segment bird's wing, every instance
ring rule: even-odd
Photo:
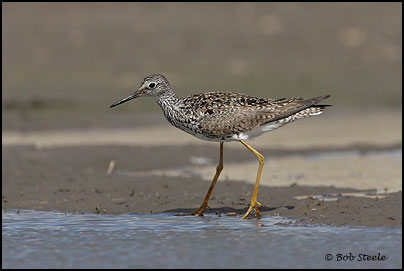
[[[207,114],[201,119],[200,124],[205,131],[207,133],[218,136],[228,136],[256,129],[260,126],[265,124],[283,119],[293,115],[314,105],[329,96],[323,96],[305,100],[301,98],[264,99],[249,97],[257,102],[250,101],[244,102],[241,101],[233,103],[233,106],[222,106],[213,110],[212,114]],[[306,114],[315,113],[310,111]]]

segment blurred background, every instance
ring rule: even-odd
[[[3,241],[5,268],[109,268],[190,268],[194,267],[257,268],[261,267],[318,268],[341,267],[340,262],[324,260],[323,256],[341,246],[348,252],[386,255],[390,260],[363,266],[348,260],[342,267],[402,267],[402,49],[402,3],[2,3],[2,169]],[[224,144],[224,168],[208,204],[220,212],[218,218],[173,220],[172,213],[190,212],[202,202],[216,169],[219,153],[218,144],[198,139],[169,125],[153,98],[138,99],[112,109],[110,105],[133,92],[145,76],[155,73],[165,74],[179,97],[214,90],[245,93],[253,96],[273,98],[333,95],[324,102],[332,105],[320,116],[299,121],[255,139],[251,145],[266,157],[258,197],[262,204],[263,220],[242,221],[237,217],[226,217],[234,211],[239,216],[247,210],[256,180],[257,158],[240,143]],[[277,216],[294,218],[296,223],[278,222]],[[366,226],[358,231],[348,225]],[[245,253],[253,248],[261,254]],[[305,227],[306,223],[322,226]],[[53,211],[41,213],[27,210]],[[125,214],[112,217],[104,214]]]
[[[278,98],[293,96],[308,97],[327,94],[332,94],[333,111],[401,109],[402,101],[402,3],[397,3],[27,3],[2,3],[2,69],[2,109],[3,129],[15,130],[125,124],[131,116],[161,114],[157,105],[150,98],[111,110],[108,105],[126,96],[138,87],[143,77],[152,73],[164,73],[178,95],[183,96],[200,92],[217,90],[247,93],[254,96]]]

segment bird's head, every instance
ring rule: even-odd
[[[111,108],[128,101],[134,99],[138,97],[147,96],[156,97],[163,96],[167,91],[171,90],[171,87],[166,77],[160,74],[155,74],[148,76],[143,79],[140,87],[133,93],[127,97],[115,103],[110,106]]]

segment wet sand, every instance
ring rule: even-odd
[[[177,213],[190,212],[201,204],[210,183],[196,173],[188,172],[186,167],[196,162],[191,158],[197,154],[211,160],[212,166],[216,161],[215,145],[209,148],[200,146],[189,145],[180,147],[160,146],[156,147],[98,146],[86,146],[45,148],[38,148],[31,146],[3,146],[3,164],[2,181],[3,209],[34,209],[39,210],[87,213],[118,214],[130,212],[173,212]],[[342,225],[389,226],[402,226],[402,192],[376,194],[376,189],[358,189],[338,187],[334,185],[299,185],[299,176],[295,176],[292,183],[285,186],[260,185],[258,199],[264,205],[261,209],[263,215],[279,215],[294,218],[300,223]],[[233,213],[240,215],[246,211],[252,194],[256,171],[247,169],[251,180],[233,181],[231,175],[222,175],[215,188],[209,204],[213,209],[206,212],[214,212],[221,216]],[[225,163],[239,163],[246,159],[252,159],[246,153],[236,150],[228,149],[225,158]],[[176,169],[184,175],[172,176],[153,174],[148,175],[143,173],[151,172],[157,168],[169,170]],[[107,173],[112,158],[116,162],[111,174]],[[263,176],[262,183],[271,184],[271,176]],[[269,158],[275,162],[279,153]],[[288,153],[283,153],[283,160],[288,157]]]

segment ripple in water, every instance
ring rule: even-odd
[[[265,216],[261,219],[242,220],[238,217],[207,215],[203,217],[177,217],[170,213],[146,214],[133,213],[118,215],[67,214],[52,212],[22,211],[18,214],[12,211],[3,212],[2,252],[3,268],[214,268],[336,268],[381,267],[400,268],[402,264],[402,229],[382,227],[375,228],[359,227],[311,226],[297,225],[294,221],[279,217]],[[378,255],[378,253],[387,257],[385,261],[358,261],[359,254]],[[355,259],[337,261],[337,254],[356,256]],[[331,254],[334,258],[330,261],[325,260],[326,254]]]

